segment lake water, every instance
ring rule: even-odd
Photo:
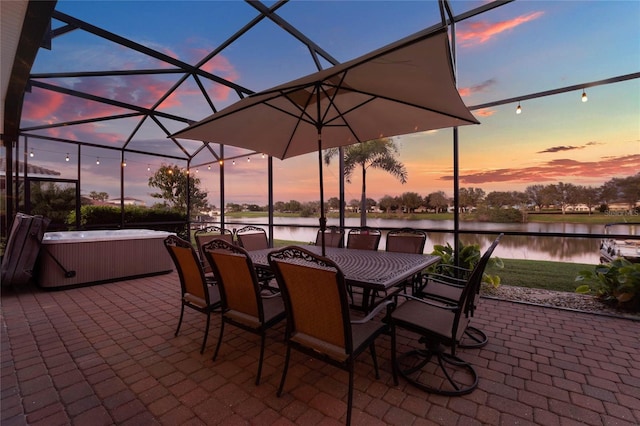
[[[600,238],[517,236],[505,235],[495,252],[495,256],[508,259],[545,260],[575,263],[599,264]],[[546,233],[602,234],[604,230],[603,224],[541,223],[509,224],[478,222],[461,222],[460,230],[496,231]],[[308,243],[315,241],[318,224],[318,218],[304,218],[274,217],[274,238]],[[447,231],[453,228],[453,220],[419,220],[413,221],[382,219],[367,219],[367,225],[376,228],[396,228],[409,227]],[[449,232],[430,232],[425,247],[425,253],[431,252],[435,244],[453,244],[453,234]],[[461,235],[463,243],[479,243],[483,250],[491,244],[496,235]],[[246,224],[264,224],[267,218],[233,218],[233,224],[227,224],[227,228],[238,228]],[[630,235],[640,235],[640,223],[628,228],[618,228],[613,233],[629,232]],[[347,218],[344,223],[348,227],[359,227],[359,218]],[[385,250],[385,234],[384,232],[378,249]],[[328,219],[328,225],[339,225],[338,219]],[[280,223],[294,226],[278,226]]]

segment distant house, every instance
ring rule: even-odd
[[[146,203],[144,201],[130,197],[125,197],[121,199],[120,198],[107,200],[106,203],[114,205],[120,205],[122,202],[124,205],[141,206],[146,206]]]

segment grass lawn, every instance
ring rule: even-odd
[[[504,263],[504,269],[501,270],[491,266],[487,267],[486,273],[493,275],[499,275],[501,279],[501,285],[510,285],[524,287],[535,288],[559,291],[574,292],[580,283],[575,282],[575,278],[578,272],[585,270],[592,270],[596,265],[588,264],[567,263],[548,261],[539,261],[512,259],[502,259]]]

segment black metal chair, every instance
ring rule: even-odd
[[[216,359],[222,342],[225,323],[231,324],[244,330],[260,335],[261,340],[258,370],[255,382],[257,386],[260,382],[264,352],[266,331],[285,318],[285,312],[281,294],[261,295],[261,289],[254,266],[246,250],[220,239],[215,239],[203,245],[202,249],[213,270],[214,276],[219,285],[222,304],[222,321],[218,341],[213,359]]]
[[[178,272],[181,286],[181,309],[180,316],[177,328],[174,336],[178,335],[184,315],[184,308],[188,307],[202,313],[207,315],[205,331],[200,353],[203,353],[205,348],[209,330],[211,313],[221,308],[221,300],[219,291],[217,286],[208,284],[202,265],[194,248],[190,243],[175,236],[171,235],[164,240],[164,244],[170,255]]]
[[[234,243],[234,236],[233,231],[215,226],[211,225],[201,229],[196,230],[194,234],[199,255],[204,268],[205,273],[209,273],[212,272],[211,267],[207,262],[203,252],[202,251],[202,245],[216,238],[222,239],[232,244]]]
[[[354,359],[369,347],[372,357],[376,378],[379,378],[374,342],[378,336],[388,330],[387,324],[375,318],[378,313],[393,302],[387,300],[366,317],[358,320],[352,320],[348,304],[345,280],[343,274],[337,265],[330,260],[299,247],[287,247],[269,254],[268,259],[275,273],[284,298],[287,315],[287,329],[286,333],[287,349],[283,374],[277,394],[281,395],[284,387],[292,348],[345,370],[349,372],[349,381],[347,415],[346,423],[350,425],[353,397]]]
[[[327,226],[324,232],[325,242],[325,247],[344,248],[344,236],[345,234],[344,229],[334,226]],[[316,246],[322,246],[322,231],[318,230],[315,243]]]
[[[434,272],[426,274],[422,277],[422,284],[419,291],[415,295],[420,298],[427,298],[439,301],[448,304],[456,304],[465,285],[470,278],[473,271],[465,268],[458,267],[454,265],[447,264],[445,265],[437,265]],[[462,340],[459,342],[458,347],[463,348],[479,348],[485,346],[488,342],[488,338],[484,332],[476,327],[468,325]],[[490,257],[504,234],[501,233],[494,241],[484,254]],[[481,289],[482,275],[480,281],[476,287],[476,292],[474,298],[474,305],[470,313],[472,315],[478,301]]]
[[[347,248],[366,250],[378,250],[379,243],[381,238],[381,232],[380,230],[368,227],[362,227],[358,228],[353,228],[349,230],[347,238]]]
[[[500,235],[483,255],[460,292],[455,303],[445,303],[433,299],[421,298],[405,294],[396,294],[396,299],[403,298],[407,300],[397,306],[391,316],[392,338],[392,360],[394,383],[398,384],[398,373],[412,384],[425,391],[442,395],[451,396],[463,395],[471,392],[478,386],[478,376],[473,366],[456,355],[456,349],[466,330],[476,305],[478,291],[485,268],[501,237]],[[423,348],[411,350],[397,356],[397,327],[408,330],[420,336],[418,342],[424,345]],[[437,362],[437,368],[427,370],[423,368],[432,360]],[[446,347],[450,348],[451,353],[446,352]]]
[[[265,230],[261,228],[251,225],[247,225],[235,231],[238,245],[248,251],[260,250],[269,248],[270,246],[268,238]],[[264,289],[267,289],[271,291],[276,291],[273,285],[269,284],[275,279],[274,275],[269,269],[257,267],[256,271],[257,271],[259,281]]]

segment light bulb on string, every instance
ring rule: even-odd
[[[98,156],[96,159],[96,165],[100,165],[100,160]]]
[[[70,161],[70,158],[68,152],[65,157],[65,161],[68,162]]]
[[[263,152],[261,155],[262,160],[263,159],[265,158],[265,154]]]
[[[251,160],[249,156],[247,159],[247,162],[250,162]]]
[[[522,111],[521,106],[519,101],[517,108],[516,109],[516,114],[521,114]]]
[[[34,156],[34,152],[32,149],[29,154],[29,155],[32,159]]]
[[[584,89],[583,90],[581,97],[581,100],[583,103],[588,101],[588,98]]]
[[[124,159],[122,163],[122,167],[126,167],[127,166],[126,159]]]
[[[210,170],[211,170],[211,165],[208,165],[207,169]]]
[[[147,171],[151,171],[150,165],[148,165],[147,170]]]
[[[232,165],[235,165],[235,160],[232,160]]]

